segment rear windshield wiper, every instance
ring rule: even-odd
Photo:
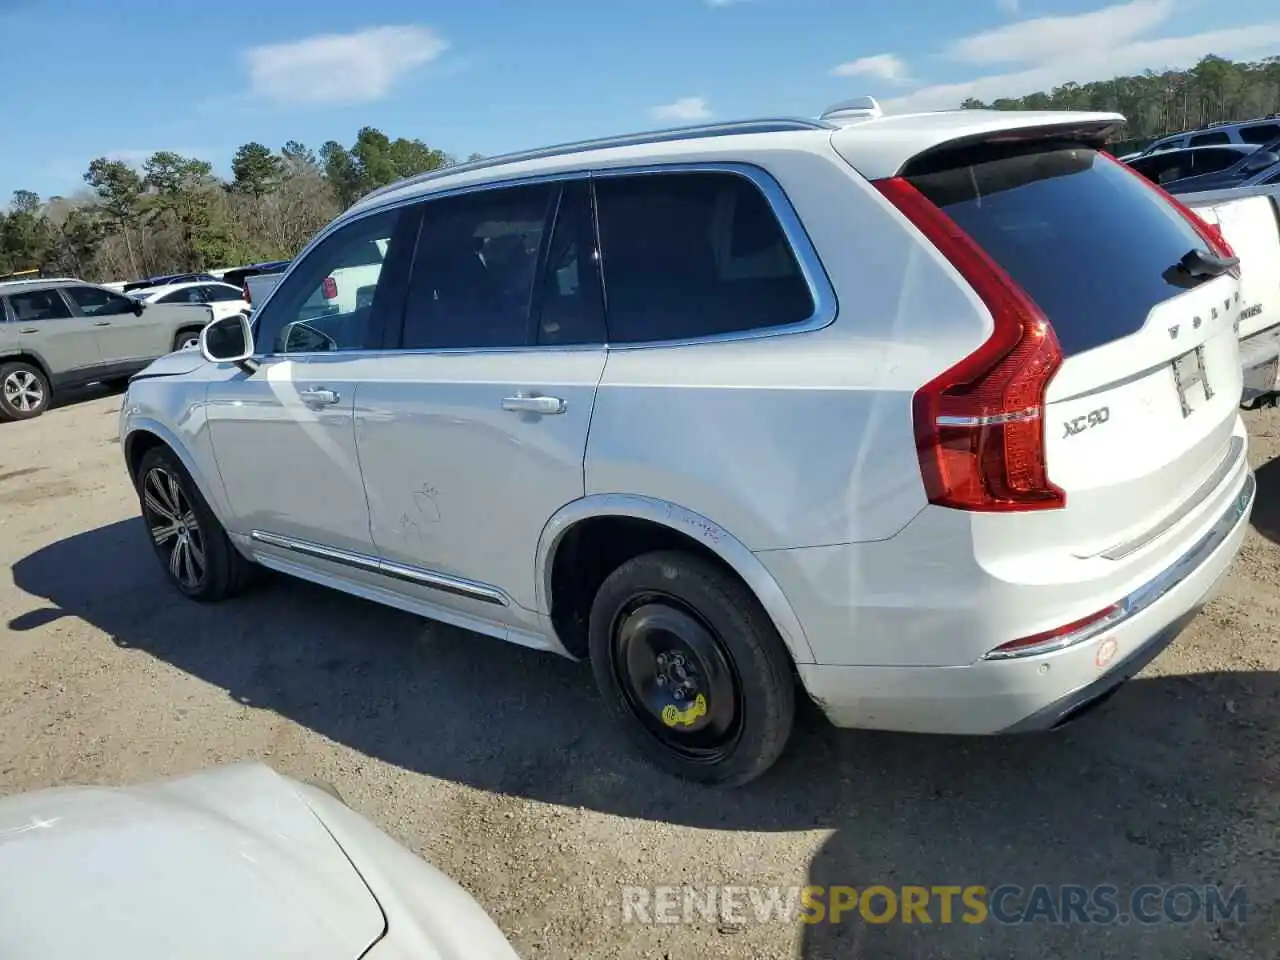
[[[1197,248],[1189,251],[1178,262],[1167,268],[1163,275],[1164,280],[1171,285],[1186,289],[1190,289],[1230,271],[1240,263],[1237,257],[1220,257],[1201,249]]]
[[[1193,277],[1217,277],[1239,265],[1239,258],[1234,256],[1228,257],[1220,257],[1199,248],[1191,249],[1179,260],[1177,267]]]

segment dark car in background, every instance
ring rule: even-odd
[[[1162,185],[1177,180],[1199,175],[1219,172],[1234,166],[1260,150],[1259,145],[1247,144],[1222,144],[1214,146],[1205,146],[1161,151],[1126,161],[1128,165],[1152,182]]]
[[[1235,164],[1218,171],[1203,173],[1164,183],[1164,187],[1168,192],[1176,194],[1201,192],[1267,184],[1274,182],[1271,177],[1275,175],[1277,166],[1280,162],[1280,137],[1238,160]]]

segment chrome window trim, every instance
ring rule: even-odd
[[[254,542],[423,586],[443,592],[499,606],[510,606],[512,602],[506,593],[493,586],[367,555],[255,529],[250,532],[250,539]]]
[[[303,353],[255,353],[254,359],[260,362],[290,359],[312,360],[325,357],[348,359],[373,356],[397,356],[544,352],[578,349],[627,351],[751,340],[811,332],[830,326],[838,316],[838,302],[832,283],[812,241],[786,193],[773,175],[756,164],[731,161],[700,161],[694,162],[648,163],[540,174],[468,184],[379,204],[334,221],[312,240],[294,260],[254,313],[259,317],[293,270],[321,243],[332,234],[365,218],[401,208],[472,193],[530,185],[645,175],[707,172],[740,175],[754,184],[763,194],[781,228],[808,286],[815,309],[809,318],[796,323],[694,337],[655,341],[564,345],[538,344],[513,347],[472,347],[408,350],[393,348],[370,350]]]

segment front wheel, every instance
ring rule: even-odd
[[[200,341],[200,330],[198,329],[180,331],[176,336],[173,345],[173,350],[177,351],[193,349],[198,349]]]
[[[698,782],[728,786],[742,785],[764,773],[782,753],[792,728],[796,693],[788,654],[772,622],[748,589],[734,576],[698,556],[678,551],[661,551],[632,558],[607,577],[594,599],[590,619],[590,653],[594,675],[607,711],[652,762],[675,775]]]
[[[239,592],[247,579],[249,563],[236,549],[176,455],[165,447],[154,447],[143,455],[136,476],[136,485],[143,517],[156,554],[171,583],[186,596],[199,601],[210,602],[223,600]]]
[[[0,419],[16,420],[37,418],[48,408],[51,397],[50,387],[47,379],[39,368],[26,362],[13,362],[0,365]]]

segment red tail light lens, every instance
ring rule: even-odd
[[[919,460],[927,495],[933,504],[971,511],[998,512],[1064,508],[1066,493],[1049,481],[1045,460],[1044,394],[1063,360],[1059,343],[1046,317],[1024,291],[978,244],[904,177],[877,181],[875,186],[949,260],[988,308],[995,322],[992,336],[976,351],[920,389],[914,397],[913,414]]]
[[[1224,236],[1219,225],[1211,224],[1157,184],[1151,181],[1127,164],[1123,164],[1106,154],[1098,154],[1116,163],[1141,181],[1146,186],[1157,194],[1180,214],[1204,241],[1209,250],[1216,256],[1224,258],[1235,258],[1234,251]],[[1238,265],[1227,272],[1239,279],[1240,270]]]
[[[331,276],[324,278],[322,285],[323,296],[327,299],[336,299],[338,295],[338,290],[336,280]]]
[[[243,299],[248,303],[252,303],[251,297],[250,288],[246,280],[242,284],[242,291]]]

